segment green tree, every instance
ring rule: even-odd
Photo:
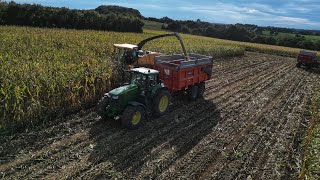
[[[299,41],[297,44],[298,47],[301,48],[306,49],[313,50],[317,49],[315,48],[315,44],[310,40],[301,40],[303,41]]]

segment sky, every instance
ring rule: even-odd
[[[134,8],[139,10],[143,16],[160,18],[165,16],[177,20],[200,20],[214,23],[233,24],[237,23],[254,24],[261,26],[271,26],[292,28],[320,30],[320,4],[319,0],[237,0],[182,0],[100,0],[14,0],[18,3],[34,3],[49,6],[62,7],[66,7],[74,9],[93,9],[100,5],[116,5]]]

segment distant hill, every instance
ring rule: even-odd
[[[138,18],[142,19],[144,18],[138,10],[131,8],[124,7],[118,6],[104,5],[102,5],[93,10],[101,14],[102,14],[106,15],[112,13],[119,15],[130,16],[138,17]]]

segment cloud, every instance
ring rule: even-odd
[[[279,17],[278,21],[282,21],[296,23],[308,23],[311,22],[307,19],[302,18],[290,17]]]
[[[188,4],[180,8],[181,10],[190,11],[197,13],[203,14],[207,19],[207,20],[216,22],[218,18],[219,23],[225,23],[223,22],[232,23],[245,23],[263,25],[273,25],[289,27],[303,27],[320,28],[320,22],[313,21],[306,17],[296,17],[294,12],[292,12],[293,6],[291,5],[286,6],[286,8],[272,8],[271,6],[264,4],[260,4],[254,3],[250,4],[241,4],[237,5],[228,3],[220,3],[220,2],[210,6]],[[304,7],[298,7],[301,12],[307,11],[302,8]]]
[[[317,22],[311,21],[308,19],[303,18],[291,17],[290,17],[281,16],[277,18],[277,23],[280,24],[278,23],[283,23],[289,25],[304,24],[302,25],[316,26],[320,27],[320,22]]]

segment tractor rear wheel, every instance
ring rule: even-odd
[[[96,111],[97,113],[101,118],[101,119],[105,120],[107,119],[106,110],[107,105],[108,107],[109,101],[108,97],[103,97],[99,102],[96,107]]]
[[[198,95],[196,96],[200,97],[204,97],[203,96],[205,89],[205,83],[200,83],[198,87]]]
[[[122,125],[129,129],[136,129],[140,127],[144,121],[145,117],[145,110],[143,107],[139,106],[128,106],[124,111],[122,117],[121,116],[121,121]]]
[[[154,97],[153,102],[153,114],[157,117],[159,117],[163,115],[168,111],[170,102],[171,100],[171,96],[168,90],[160,90],[156,96]]]
[[[198,86],[194,85],[192,86],[190,86],[187,91],[188,96],[189,100],[193,101],[197,99],[198,95],[198,90],[199,90]]]

